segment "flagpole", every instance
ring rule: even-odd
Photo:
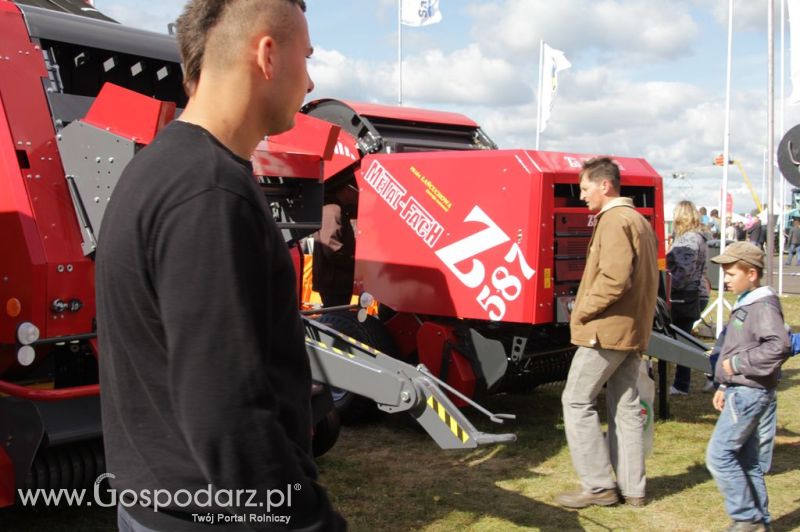
[[[780,135],[784,135],[784,104],[785,96],[784,92],[785,82],[785,74],[784,70],[785,64],[785,0],[781,0],[780,5],[781,12],[780,17],[781,30],[780,35],[780,99],[779,122],[779,129]],[[779,230],[780,237],[779,242],[779,264],[778,291],[779,295],[783,295],[783,284],[785,241],[785,180],[781,175],[780,180],[780,207]]]
[[[538,76],[538,87],[537,91],[538,95],[537,108],[536,136],[535,149],[538,151],[540,147],[540,133],[541,127],[542,105],[542,95],[543,65],[543,40],[540,39],[539,71]]]
[[[402,68],[402,0],[398,0],[398,74],[398,104],[402,105],[403,98],[402,89],[402,77],[403,73]]]
[[[766,270],[767,284],[773,287],[775,281],[773,277],[774,267],[774,216],[775,212],[774,201],[774,166],[773,162],[774,152],[774,62],[774,2],[770,0],[767,4],[768,28],[768,106],[767,129],[767,151],[769,157],[767,167],[768,203],[767,232],[767,253]]]
[[[729,11],[727,45],[726,90],[724,129],[723,160],[723,173],[722,196],[724,199],[721,206],[722,214],[721,212],[722,219],[727,220],[727,204],[729,156],[730,130],[731,81],[732,59],[733,10],[734,10],[733,0],[729,0]],[[716,322],[716,335],[717,337],[722,333],[724,314],[723,316],[724,302],[724,273],[720,264],[718,279],[717,315]],[[726,238],[720,238],[720,256],[725,252],[726,244]]]

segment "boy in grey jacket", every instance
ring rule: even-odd
[[[769,466],[776,424],[776,391],[781,366],[790,353],[790,344],[779,300],[770,287],[760,285],[764,264],[764,252],[751,243],[737,242],[730,245],[723,254],[711,260],[723,265],[726,288],[739,295],[729,321],[714,350],[719,354],[715,367],[715,379],[720,385],[713,398],[713,405],[721,413],[708,445],[706,457],[707,466],[725,499],[726,511],[733,521],[726,531],[761,531],[770,529],[770,517],[764,475]]]

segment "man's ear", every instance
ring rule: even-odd
[[[256,56],[259,69],[261,70],[265,79],[269,80],[273,79],[274,73],[275,42],[273,38],[267,35],[263,35],[257,42]]]

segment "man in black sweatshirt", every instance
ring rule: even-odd
[[[345,529],[319,484],[310,449],[310,372],[296,300],[294,274],[288,251],[263,195],[254,180],[249,157],[262,137],[292,128],[294,115],[313,86],[306,69],[306,59],[312,53],[302,0],[190,0],[177,24],[189,101],[182,115],[136,156],[123,173],[104,218],[97,253],[97,294],[104,439],[111,486],[119,495],[118,518],[120,530],[198,530],[210,525],[227,530],[284,528],[320,531]]]

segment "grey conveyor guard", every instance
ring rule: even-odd
[[[478,446],[517,441],[514,433],[492,434],[482,432],[475,428],[461,411],[456,407],[442,390],[443,386],[454,393],[459,394],[431,375],[423,364],[415,367],[387,355],[369,346],[311,319],[304,317],[306,332],[306,346],[309,357],[313,379],[366,397],[375,401],[379,409],[391,413],[408,411],[442,449],[470,449]],[[482,412],[488,415],[492,421],[502,423],[503,419],[515,419],[512,415],[490,413],[464,396],[460,397]]]
[[[705,373],[711,373],[712,371],[708,355],[710,347],[669,323],[668,335],[653,329],[646,354],[657,359],[681,365]]]

